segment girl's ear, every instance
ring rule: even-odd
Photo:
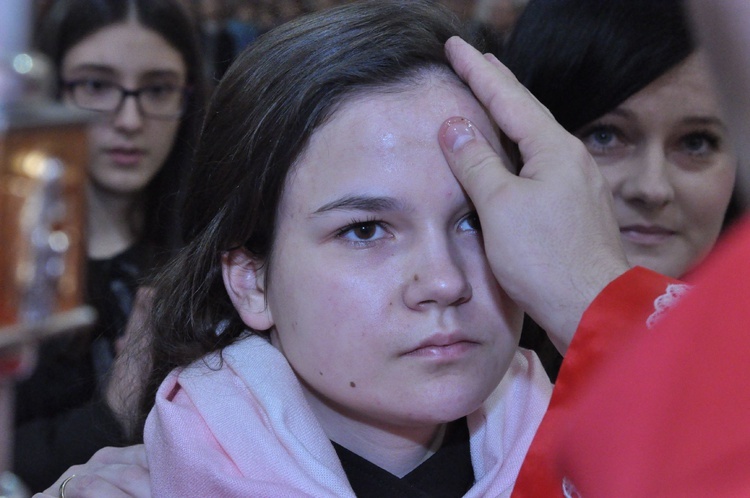
[[[225,287],[234,306],[245,324],[256,331],[264,331],[269,329],[275,324],[265,299],[265,287],[264,283],[265,269],[261,262],[251,256],[246,249],[240,248],[222,253],[222,274]]]

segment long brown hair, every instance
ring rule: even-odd
[[[444,53],[444,42],[453,35],[462,34],[461,24],[450,12],[429,1],[378,0],[349,4],[300,18],[265,34],[237,59],[218,86],[210,103],[197,150],[196,167],[189,183],[183,212],[185,248],[161,275],[156,292],[151,353],[153,366],[141,406],[141,418],[151,409],[157,387],[172,369],[191,363],[207,353],[221,349],[249,332],[228,298],[221,276],[221,257],[224,252],[242,246],[269,265],[279,201],[288,175],[313,133],[335,113],[338,105],[351,96],[377,91],[395,91],[412,86],[426,70],[452,71]]]

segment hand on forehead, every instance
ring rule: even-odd
[[[450,166],[476,206],[482,225],[485,247],[494,275],[511,297],[551,334],[558,347],[564,351],[586,307],[608,282],[628,268],[612,211],[611,195],[595,162],[581,143],[558,124],[544,106],[537,101],[496,58],[490,55],[484,56],[462,40],[454,37],[446,42],[446,52],[457,73],[486,107],[504,134],[517,144],[524,165],[518,177],[508,172],[508,158],[496,154],[473,125],[462,119],[451,119],[440,131],[440,143]],[[553,308],[544,303],[557,303]]]

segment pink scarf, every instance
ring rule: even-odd
[[[145,444],[149,463],[153,497],[210,496],[216,498],[258,496],[311,497],[354,497],[353,492],[332,445],[304,399],[301,386],[283,355],[263,338],[252,335],[225,349],[221,368],[215,354],[184,368],[173,371],[158,389],[155,405],[145,423]],[[533,352],[518,350],[504,379],[480,409],[468,416],[471,456],[476,482],[466,497],[509,496],[527,449],[546,409],[552,387]]]

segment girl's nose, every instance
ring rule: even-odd
[[[404,297],[406,303],[410,308],[418,310],[435,307],[445,307],[458,305],[469,300],[472,295],[472,288],[466,273],[465,265],[458,249],[447,239],[420,246],[420,254],[414,258],[414,265],[405,273],[406,283]]]

